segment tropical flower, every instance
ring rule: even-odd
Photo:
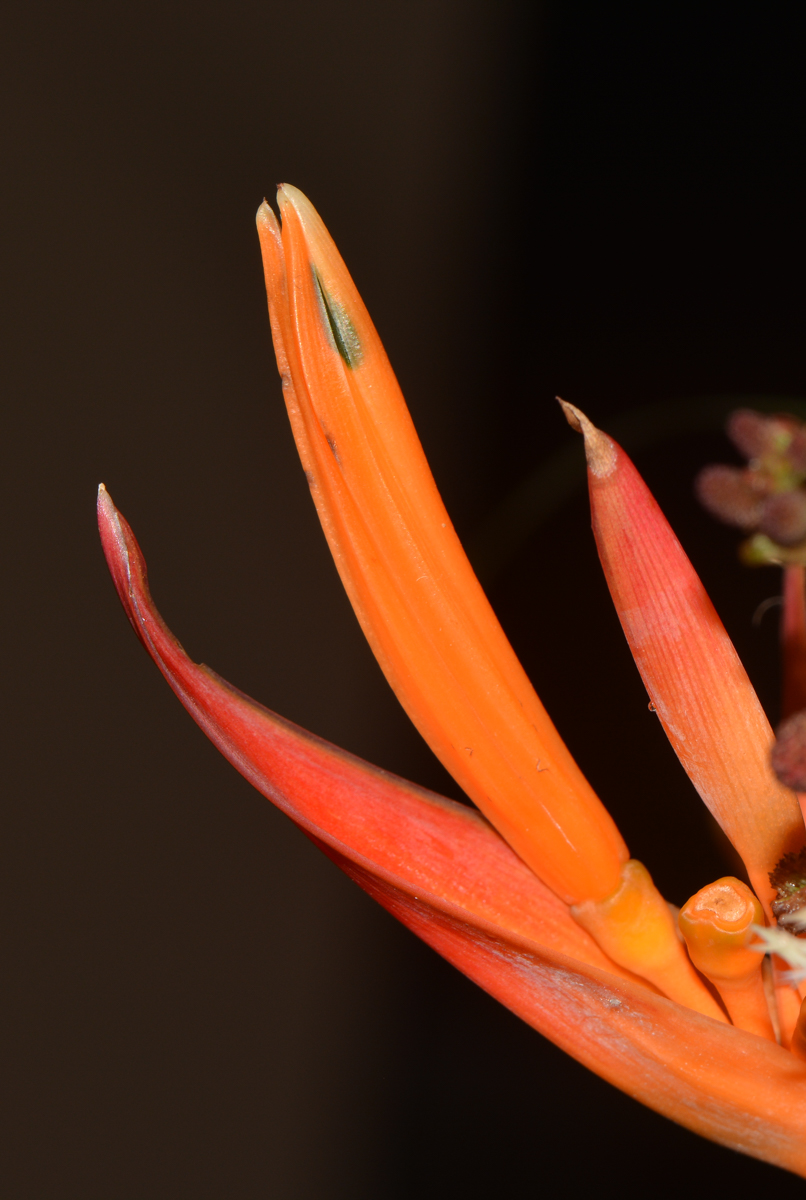
[[[653,705],[685,770],[745,863],[751,888],[731,877],[707,884],[683,908],[678,925],[643,864],[633,861],[614,823],[574,762],[523,672],[469,566],[442,504],[386,355],[338,252],[311,204],[294,188],[279,188],[282,229],[265,201],[258,213],[274,344],[291,422],[315,503],[344,585],[379,663],[421,734],[481,811],[476,812],[370,766],[271,713],[187,656],[161,619],[149,594],[143,557],[130,528],[102,486],[98,495],[101,537],[116,587],[134,629],[182,702],[226,757],[369,894],[461,970],[579,1061],[644,1103],[707,1137],[806,1176],[806,1049],[798,993],[749,942],[754,925],[773,922],[771,872],[804,846],[804,827],[797,796],[777,781],[769,765],[772,732],[729,639],[679,543],[626,454],[572,405],[563,405],[568,421],[584,434],[595,535],[611,594]]]

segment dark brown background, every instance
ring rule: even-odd
[[[803,353],[804,45],[787,6],[611,5],[510,0],[430,0],[60,4],[31,1],[7,7],[2,76],[6,374],[2,431],[5,797],[2,831],[2,1196],[91,1200],[192,1197],[339,1200],[573,1195],[606,1182],[637,1198],[660,1180],[695,1197],[715,1187],[800,1192],[796,1180],[699,1140],[623,1097],[543,1042],[380,912],[220,758],[184,713],[132,636],[105,573],[92,521],[95,486],[102,478],[140,536],[161,610],[192,655],[293,720],[397,772],[456,794],[402,716],[362,642],[320,535],[288,430],[270,348],[253,212],[279,178],[304,188],[330,225],[386,341],[452,515],[469,543],[510,487],[571,438],[551,399],[558,390],[602,423],[646,402],[713,393],[806,394]],[[725,869],[699,807],[650,714],[599,577],[582,491],[545,522],[491,583],[491,596],[552,714],[640,857],[676,902]],[[689,481],[702,462],[731,454],[717,434],[669,440],[637,457],[708,584],[773,715],[776,702],[775,617],[753,629],[754,607],[779,587],[775,572],[741,572],[732,536],[696,511]]]

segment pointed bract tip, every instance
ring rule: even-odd
[[[276,222],[276,217],[267,200],[264,198],[256,213],[256,222],[258,226],[265,225],[271,225]]]
[[[583,429],[580,419],[581,415],[575,407],[558,396],[556,398],[562,409],[568,423],[576,432],[582,433]]]
[[[128,526],[117,509],[105,486],[101,484],[98,489],[97,516],[102,546],[118,594],[129,617],[138,632],[138,636],[142,636],[137,627],[130,600],[130,589],[132,564],[131,553],[140,554]]]
[[[302,221],[311,217],[318,221],[315,209],[305,194],[293,185],[283,183],[278,185],[277,192],[277,202],[281,215],[285,207],[290,205],[295,210]]]
[[[99,514],[103,513],[110,514],[116,511],[113,501],[104,483],[100,483],[98,488],[97,499],[97,507]]]
[[[97,516],[102,535],[112,536],[116,541],[120,541],[121,535],[119,513],[105,485],[101,483],[98,488],[97,501]]]
[[[557,397],[568,423],[574,430],[583,434],[587,461],[591,473],[600,478],[608,477],[616,467],[616,448],[608,436],[596,428],[583,412],[571,404]]]

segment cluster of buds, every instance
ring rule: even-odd
[[[722,465],[708,465],[697,477],[696,490],[701,503],[718,519],[752,533],[741,547],[742,558],[750,565],[806,563],[806,425],[790,415],[767,416],[752,410],[742,409],[732,413],[726,431],[736,447],[749,461],[745,468]]]
[[[782,706],[784,719],[779,726],[771,753],[771,765],[780,782],[800,794],[806,793],[806,610],[804,580],[806,561],[806,425],[789,414],[764,415],[749,409],[736,410],[728,420],[727,433],[741,454],[749,460],[745,468],[722,465],[706,466],[694,484],[700,501],[717,518],[752,534],[741,546],[741,558],[750,565],[781,565],[784,569],[782,640],[784,685]],[[785,855],[769,876],[777,895],[771,907],[779,925],[791,934],[806,936],[806,852]],[[801,966],[799,978],[806,977]]]

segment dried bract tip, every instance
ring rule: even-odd
[[[581,414],[574,406],[558,397],[556,398],[562,409],[568,423],[571,428],[578,433],[582,433],[583,429],[581,421]]]
[[[709,465],[700,472],[695,481],[695,491],[698,499],[713,516],[724,522],[746,530],[757,528],[762,518],[764,510],[764,497],[748,478],[746,472],[739,468],[720,465]]]
[[[768,536],[776,543],[786,546],[793,546],[806,539],[806,492],[799,490],[782,492],[769,497],[764,501],[761,517],[758,523],[760,531]]]
[[[581,410],[557,397],[568,423],[574,430],[583,434],[585,441],[585,450],[589,469],[595,477],[604,478],[610,475],[615,468],[617,455],[614,445],[608,436],[596,428]]]
[[[781,783],[797,792],[806,791],[806,711],[801,711],[788,718],[780,724],[776,732],[776,740],[771,753],[771,762],[773,770]],[[777,886],[773,880],[773,886]]]
[[[572,906],[571,912],[575,920],[594,937],[604,951],[619,965],[644,977],[677,1002],[717,1020],[724,1020],[724,1016],[695,973],[678,937],[669,907],[657,891],[646,868],[635,859],[623,865],[620,885],[612,895],[599,902],[588,902]]]

